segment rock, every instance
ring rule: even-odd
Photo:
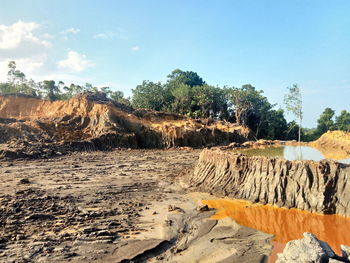
[[[18,241],[26,239],[27,238],[23,235],[20,235],[20,234],[16,236],[16,240]]]
[[[342,253],[342,257],[350,261],[350,247],[345,245],[341,245],[340,248]]]
[[[100,230],[102,231],[98,231],[96,234],[97,237],[102,236],[112,236],[111,232],[110,232],[106,230]]]
[[[169,212],[176,211],[183,213],[184,213],[184,210],[181,208],[174,205],[168,205],[168,210]]]
[[[100,231],[101,229],[94,227],[86,227],[82,229],[81,232],[85,234],[88,234],[94,232]]]
[[[173,222],[170,218],[169,220],[165,220],[164,223],[165,226],[169,226],[173,225]]]
[[[345,261],[341,261],[336,259],[329,259],[328,263],[341,263]]]
[[[285,248],[282,253],[277,255],[276,263],[324,263],[328,262],[330,258],[336,257],[336,255],[326,242],[321,241],[316,238],[312,233],[304,233],[304,238],[297,240],[295,240],[288,242]]]
[[[208,211],[210,210],[208,206],[209,205],[204,205],[197,207],[197,210],[201,212]]]
[[[50,214],[49,214],[36,213],[26,217],[25,219],[26,221],[33,220],[42,220],[51,219],[49,220],[55,219],[55,216]]]
[[[30,182],[28,178],[22,178],[19,182],[19,184],[29,184]]]

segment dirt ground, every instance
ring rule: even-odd
[[[186,171],[191,170],[198,158],[200,150],[116,150],[108,152],[78,152],[63,156],[49,159],[0,161],[0,262],[162,262],[265,262],[271,250],[270,236],[254,230],[239,226],[230,219],[219,221],[209,219],[213,211],[199,210],[197,203],[203,196],[188,193],[179,186],[179,177]]]

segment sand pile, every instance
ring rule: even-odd
[[[342,159],[349,158],[350,152],[350,132],[340,131],[336,130],[338,131],[329,131],[323,134],[319,139],[315,141],[310,143],[311,145],[312,146],[320,150],[327,158],[338,159]]]

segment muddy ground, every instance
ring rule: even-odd
[[[108,152],[78,152],[63,156],[49,159],[0,161],[0,262],[265,262],[271,250],[270,240],[272,236],[238,225],[230,219],[217,221],[209,218],[214,212],[198,209],[198,200],[209,197],[199,193],[190,193],[189,189],[183,189],[182,177],[192,169],[199,156],[200,150],[116,150]]]

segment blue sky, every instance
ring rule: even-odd
[[[287,87],[297,82],[302,91],[304,103],[304,126],[309,127],[315,126],[318,117],[325,107],[332,107],[338,113],[343,109],[350,110],[349,100],[350,92],[350,1],[267,0],[263,1],[164,1],[103,1],[29,0],[15,1],[2,0],[0,12],[0,80],[6,79],[6,65],[8,60],[16,60],[19,68],[29,77],[38,81],[45,79],[63,80],[66,84],[87,82],[97,85],[107,85],[116,90],[121,90],[127,95],[131,95],[131,89],[144,80],[165,81],[167,75],[175,68],[196,71],[208,84],[236,86],[249,83],[262,90],[272,103],[277,103],[283,108],[283,98]]]

